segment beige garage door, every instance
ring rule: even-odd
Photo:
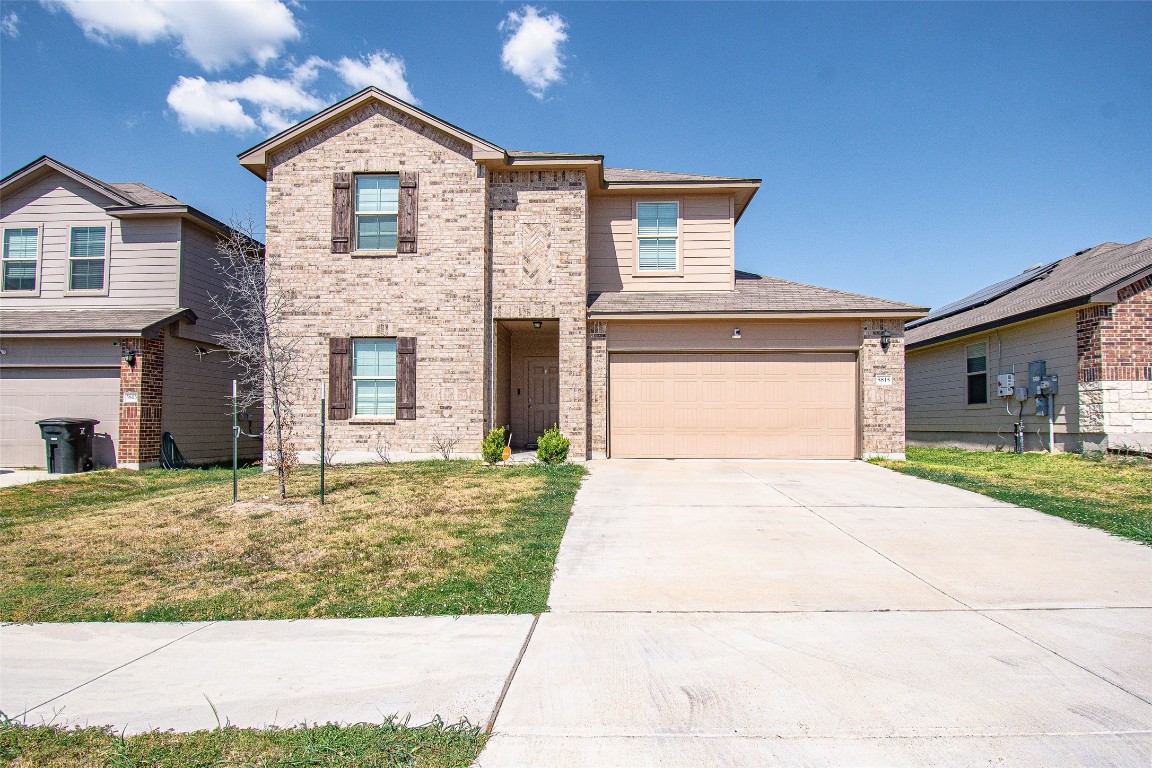
[[[671,458],[675,457],[849,459],[857,457],[857,395],[855,354],[849,353],[612,354],[610,361],[610,456],[621,458]]]
[[[119,372],[117,368],[104,369],[0,368],[0,467],[44,466],[45,448],[35,421],[51,417],[95,418],[101,422],[96,427],[94,454],[98,466],[113,466],[115,461],[114,441],[118,439],[119,399]]]

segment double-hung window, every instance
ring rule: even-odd
[[[71,227],[69,254],[69,291],[104,291],[107,251],[107,227]]]
[[[36,287],[39,228],[15,228],[4,230],[3,236],[2,273],[2,291],[35,291]]]
[[[378,417],[392,419],[396,418],[396,338],[381,339],[358,339],[353,341],[353,416]]]
[[[641,202],[636,205],[638,250],[638,270],[642,272],[673,272],[678,270],[679,236],[679,202]]]
[[[966,362],[967,404],[972,405],[988,404],[987,348],[987,343],[978,343],[966,346]]]
[[[354,202],[356,250],[367,251],[388,251],[393,252],[397,250],[397,232],[399,197],[399,174],[362,174],[355,176]]]

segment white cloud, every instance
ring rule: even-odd
[[[221,80],[212,81],[201,77],[180,77],[168,93],[167,104],[177,115],[183,129],[191,132],[225,130],[240,134],[261,130],[271,133],[277,133],[291,126],[308,113],[320,110],[336,97],[316,95],[316,84],[322,72],[330,72],[358,90],[369,85],[375,85],[411,103],[417,103],[404,76],[404,60],[382,49],[359,60],[344,58],[332,62],[313,55],[301,64],[288,66],[286,77],[278,78],[258,73],[239,81]]]
[[[567,40],[566,23],[557,13],[542,15],[534,6],[524,6],[519,12],[511,11],[501,23],[498,29],[509,32],[502,51],[502,62],[505,69],[520,78],[536,98],[542,99],[548,87],[562,81],[563,59],[559,46]]]
[[[411,92],[405,77],[405,65],[402,59],[386,51],[382,50],[357,60],[342,57],[334,67],[346,84],[358,90],[371,86],[375,86],[405,101],[414,104],[419,103]]]
[[[279,55],[285,43],[299,39],[300,33],[292,13],[282,0],[41,0],[49,9],[64,9],[90,38],[106,44],[122,38],[145,44],[174,39],[182,51],[206,70],[213,71],[250,61],[262,66]]]
[[[19,26],[19,17],[14,10],[5,14],[0,19],[0,32],[9,37],[17,37],[19,34],[18,24]]]

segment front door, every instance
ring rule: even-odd
[[[529,397],[528,408],[530,435],[530,442],[535,443],[546,430],[558,423],[559,411],[559,379],[558,364],[555,360],[539,359],[528,359],[528,383]]]

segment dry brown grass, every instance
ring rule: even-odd
[[[241,504],[231,505],[230,474],[218,471],[218,481],[129,495],[121,500],[74,505],[65,487],[43,483],[42,514],[6,509],[12,495],[0,494],[5,524],[0,530],[0,565],[6,575],[0,591],[0,618],[11,621],[208,619],[215,618],[278,618],[468,612],[502,608],[480,599],[453,600],[437,586],[447,583],[467,585],[470,592],[489,581],[501,557],[524,550],[524,535],[539,522],[534,503],[563,475],[528,467],[489,468],[470,462],[421,463],[330,468],[326,506],[318,505],[315,471],[300,472],[287,503],[274,500],[275,477],[252,474],[241,481]],[[447,599],[442,606],[427,600],[410,600],[419,591]]]

